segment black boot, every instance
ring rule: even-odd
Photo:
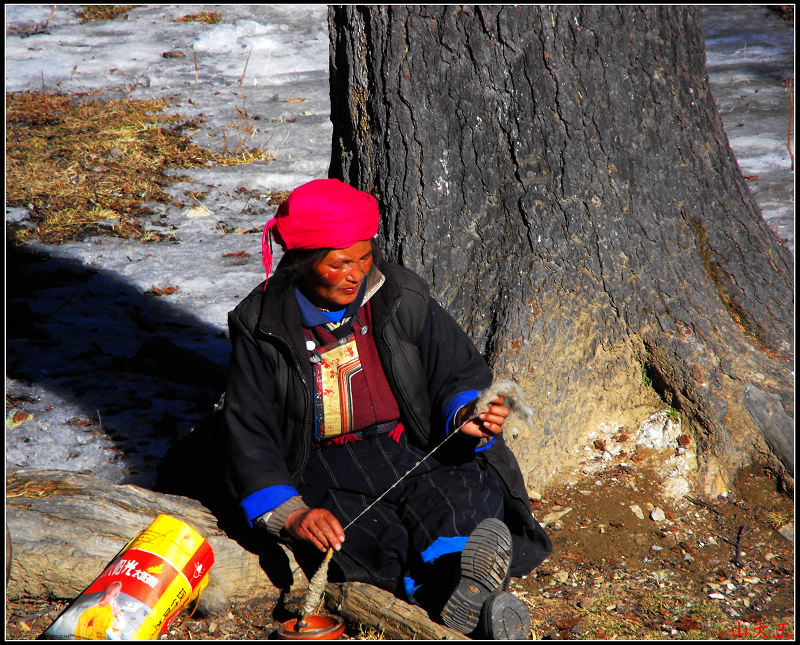
[[[481,522],[470,535],[461,556],[459,581],[442,611],[442,617],[444,624],[465,634],[475,631],[478,624],[482,608],[491,595],[502,589],[507,578],[512,554],[511,537],[509,529],[501,520],[490,518]]]
[[[477,628],[470,636],[473,640],[528,640],[530,636],[531,618],[527,607],[523,601],[510,593],[500,591],[491,594],[482,607]]]

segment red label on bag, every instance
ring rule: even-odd
[[[196,551],[183,569],[182,572],[193,589],[196,587],[199,582],[207,572],[209,567],[209,563],[213,563],[213,552],[208,542],[204,542]]]
[[[112,583],[116,581],[122,582],[126,593],[152,608],[179,573],[175,567],[163,558],[152,553],[133,548],[126,551],[105,570],[84,593],[102,592]]]

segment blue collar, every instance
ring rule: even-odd
[[[366,289],[366,280],[364,280],[360,288],[356,299],[346,307],[336,311],[328,312],[323,312],[307,299],[302,293],[299,288],[295,288],[296,298],[300,309],[301,317],[301,322],[304,327],[308,328],[331,323],[337,323],[356,314],[360,308]]]

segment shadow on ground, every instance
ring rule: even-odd
[[[74,260],[48,256],[42,251],[6,242],[6,376],[56,401],[40,401],[39,420],[46,418],[54,440],[71,436],[69,426],[84,425],[111,439],[128,471],[123,482],[152,486],[156,463],[173,443],[210,410],[223,392],[229,345],[225,334],[170,304],[167,298],[146,294],[112,274],[94,269]],[[9,396],[7,387],[7,410],[21,402]],[[68,462],[53,467],[75,471]],[[60,415],[53,407],[59,405],[70,410]],[[7,441],[13,441],[7,429]]]

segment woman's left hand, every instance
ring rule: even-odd
[[[503,406],[503,397],[499,396],[491,402],[487,410],[481,411],[475,411],[473,403],[462,408],[455,421],[455,426],[463,434],[480,438],[492,437],[502,432],[504,423],[510,412],[509,408]]]

